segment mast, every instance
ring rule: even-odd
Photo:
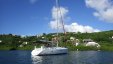
[[[63,30],[64,34],[66,34],[65,28],[64,28],[64,22],[63,22],[62,12],[61,12],[61,9],[60,10],[59,1],[58,0],[56,0],[56,8],[57,8],[57,29],[58,29],[58,14],[61,15],[61,23],[62,23]],[[59,13],[58,13],[59,12]]]
[[[58,31],[59,27],[58,22],[58,6],[59,8],[58,4],[58,0],[56,0],[56,4],[57,14],[57,21],[56,19],[57,23],[57,48],[58,46]]]
[[[59,4],[59,2],[60,1],[56,0],[56,4],[57,14],[57,48],[58,46],[58,36],[59,24],[58,26],[59,22],[60,21],[61,21],[63,29],[64,34],[66,35],[65,28],[64,29],[64,24],[62,14]],[[61,17],[59,21],[59,19],[58,15],[59,16],[60,14]]]

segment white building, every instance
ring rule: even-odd
[[[76,43],[76,46],[80,45],[78,44],[80,43]]]
[[[75,38],[74,37],[70,37],[70,40],[75,40]]]
[[[26,36],[25,35],[21,35],[21,38],[25,38]]]
[[[42,36],[42,34],[35,35],[37,36],[37,38]]]
[[[76,46],[78,46],[80,41],[78,40],[80,39],[76,39]]]
[[[85,45],[88,46],[96,46],[98,49],[100,46],[98,43],[94,42],[89,42]]]
[[[22,43],[19,47],[23,47]]]
[[[42,37],[43,40],[45,37]]]
[[[28,42],[24,42],[20,45],[18,46],[21,47],[22,47],[28,44]]]
[[[24,42],[22,43],[27,45],[28,43],[29,42]]]
[[[0,40],[0,44],[2,41],[3,40]]]

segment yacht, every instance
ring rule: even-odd
[[[68,48],[65,48],[65,47],[60,47],[58,46],[58,38],[56,39],[57,40],[57,46],[52,46],[52,47],[45,47],[45,46],[41,46],[40,48],[36,48],[36,45],[35,47],[34,50],[32,50],[31,55],[33,55],[33,56],[39,56],[39,55],[58,55],[58,54],[67,54],[68,53]],[[56,0],[56,6],[59,11],[60,9],[58,9],[60,7],[58,6],[58,0]],[[62,24],[63,25],[63,29],[65,34],[64,25]],[[58,17],[58,12],[57,12],[57,17]],[[58,37],[58,32],[57,32],[57,37]],[[57,30],[58,30],[58,27],[57,27]],[[58,20],[57,21],[58,22]],[[63,23],[63,22],[62,22]]]
[[[49,47],[41,46],[41,48],[36,48],[35,46],[35,49],[30,53],[34,56],[47,55],[53,55],[64,54],[68,53],[68,49],[64,47]]]

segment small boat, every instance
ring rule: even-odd
[[[45,47],[45,46],[41,46],[41,48],[36,48],[35,46],[34,50],[33,49],[31,53],[33,56],[36,56],[36,55],[58,55],[58,54],[65,54],[68,53],[68,48],[65,48],[65,47],[60,47],[58,46],[58,32],[57,32],[57,37],[56,40],[57,40],[57,46],[55,46],[54,47],[52,46],[52,47]],[[56,5],[58,9],[58,0],[56,0]],[[62,24],[63,25],[63,29],[65,34],[64,25]],[[58,17],[58,12],[57,12],[57,17]],[[59,9],[60,10],[60,9]],[[58,22],[58,21],[57,21]],[[63,23],[63,22],[62,22]],[[57,29],[58,30],[58,29]],[[46,42],[46,41],[45,42]]]

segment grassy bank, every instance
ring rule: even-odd
[[[22,47],[17,47],[6,45],[8,46],[2,45],[4,46],[0,46],[0,50],[31,50],[35,47],[31,45],[29,45]]]

